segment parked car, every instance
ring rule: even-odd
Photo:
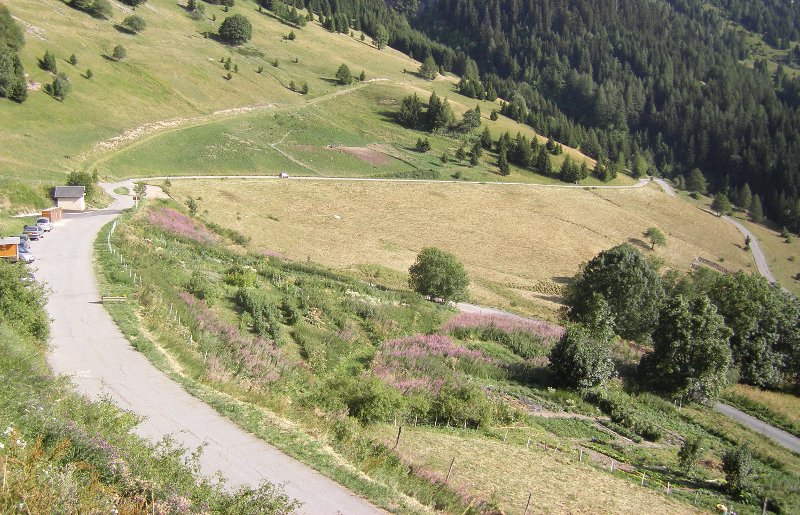
[[[281,172],[279,175],[279,178],[285,179],[289,178],[289,174],[285,172]]]
[[[22,234],[18,236],[20,239],[20,245],[26,249],[27,250],[31,249],[30,248],[30,241],[31,241],[28,235],[26,234]]]
[[[36,225],[40,227],[43,231],[48,232],[52,230],[53,226],[51,222],[48,218],[44,217],[39,217],[36,221]]]
[[[38,240],[44,237],[44,231],[37,225],[25,225],[23,231],[23,233],[28,236],[32,240]]]
[[[35,261],[35,257],[30,251],[26,249],[20,244],[18,247],[18,259],[24,263],[31,263]]]

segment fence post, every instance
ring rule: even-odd
[[[532,496],[532,493],[529,492],[529,494],[524,512],[524,515],[528,515],[528,512]]]
[[[645,482],[645,477],[646,473],[643,471],[642,473],[641,486],[644,486]]]
[[[395,449],[396,449],[399,443],[402,430],[402,425],[400,425],[399,427],[398,425],[398,430],[394,447],[392,448]]]
[[[445,480],[445,484],[447,484],[452,471],[454,465],[455,457],[453,457],[450,464]]]
[[[583,450],[581,447],[579,450],[579,462],[582,462],[583,454]]]

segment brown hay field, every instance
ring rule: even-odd
[[[687,271],[698,255],[732,269],[754,270],[750,255],[744,252],[740,234],[731,225],[662,192],[656,185],[624,190],[480,184],[290,180],[182,180],[173,182],[172,196],[180,201],[194,196],[204,217],[244,233],[253,239],[253,246],[300,260],[309,259],[337,269],[357,270],[373,263],[404,275],[422,247],[437,246],[455,254],[464,263],[473,281],[469,291],[473,301],[531,315],[553,316],[564,284],[583,264],[604,249],[632,240],[645,254],[655,256],[668,266]],[[650,226],[659,227],[667,237],[667,246],[650,250],[642,233]]]
[[[531,501],[528,513],[552,513],[653,514],[702,513],[691,506],[671,499],[639,484],[610,474],[586,463],[579,463],[574,453],[545,450],[538,446],[527,448],[525,442],[507,443],[475,434],[465,436],[464,432],[452,432],[404,427],[398,453],[411,465],[442,478],[446,476],[451,459],[455,459],[449,483],[458,489],[463,489],[484,499],[493,499],[506,514],[523,514],[530,493]],[[374,436],[389,447],[394,446],[396,429],[390,426],[375,426]]]

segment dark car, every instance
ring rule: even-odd
[[[38,240],[44,237],[44,232],[39,226],[35,225],[26,225],[23,230],[23,234],[27,235],[31,240]]]

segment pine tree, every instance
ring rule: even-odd
[[[552,174],[552,166],[549,154],[545,147],[540,147],[540,150],[536,160],[536,169],[539,173],[543,174],[548,175]]]
[[[483,131],[481,132],[480,137],[481,146],[487,150],[491,149],[492,143],[492,139],[491,134],[488,127],[485,127]]]
[[[750,207],[752,200],[752,193],[748,184],[746,182],[740,189],[737,195],[736,203],[739,208],[743,209],[747,209]]]
[[[510,167],[507,158],[507,153],[505,148],[501,148],[498,159],[498,168],[501,175],[506,176],[510,175]]]
[[[757,223],[763,223],[765,218],[764,216],[761,199],[759,195],[755,195],[752,199],[750,206],[750,215],[753,221]]]
[[[45,52],[45,53],[41,61],[41,67],[45,70],[55,74],[57,73],[57,67],[56,60],[53,54],[48,51]]]
[[[428,80],[432,80],[435,79],[438,72],[438,67],[435,61],[431,55],[428,55],[424,60],[420,67],[419,72],[420,76]]]

